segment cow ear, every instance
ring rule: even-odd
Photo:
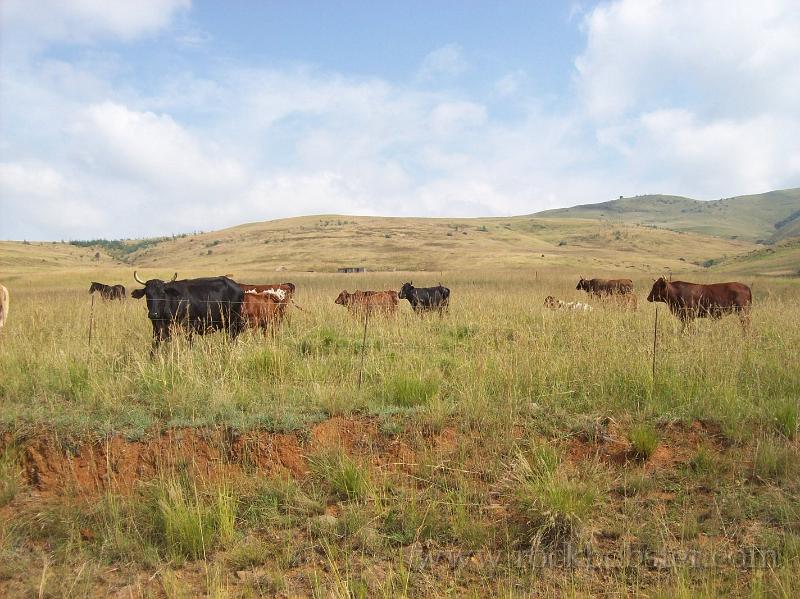
[[[143,289],[136,289],[131,292],[131,297],[135,299],[139,299],[145,295],[145,290]]]

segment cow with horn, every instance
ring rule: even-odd
[[[153,329],[153,351],[163,342],[170,339],[173,326],[183,328],[190,340],[193,334],[204,334],[220,330],[227,331],[231,339],[236,338],[244,327],[242,316],[243,290],[227,276],[177,280],[177,272],[168,282],[158,279],[142,280],[134,270],[134,279],[145,288],[131,291],[131,297],[137,299],[146,297],[148,313]]]

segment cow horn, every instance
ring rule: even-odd
[[[169,282],[174,282],[177,278],[177,272],[175,272],[172,278]]]
[[[140,279],[139,278],[136,271],[134,271],[134,279],[139,283],[143,285],[146,285],[146,283]]]

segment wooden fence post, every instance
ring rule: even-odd
[[[95,298],[94,292],[91,297],[90,316],[89,322],[88,337],[88,345],[90,349],[91,347],[93,332],[93,317]]]
[[[365,313],[362,343],[360,365],[359,369],[358,384],[358,389],[360,390],[363,380],[363,373],[364,361],[366,350],[366,343],[368,326],[370,307],[369,303],[367,302]]]
[[[658,305],[656,305],[655,318],[654,322],[653,337],[653,345],[652,368],[652,378],[653,390],[655,389],[656,379],[656,365],[657,345],[658,309]]]

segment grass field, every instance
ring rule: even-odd
[[[66,268],[55,260],[6,271],[3,282],[12,289],[11,319],[0,335],[0,425],[4,433],[0,477],[0,594],[7,596],[306,596],[329,597],[599,595],[793,597],[800,591],[800,448],[798,444],[800,321],[798,280],[748,275],[756,293],[752,329],[745,334],[735,318],[696,323],[685,336],[662,304],[659,314],[656,378],[652,377],[654,306],[644,301],[650,282],[643,251],[628,254],[640,304],[636,312],[598,303],[588,315],[553,312],[543,309],[544,296],[587,300],[574,289],[578,270],[556,266],[356,275],[266,272],[240,258],[235,278],[249,282],[291,280],[298,285],[298,309],[273,339],[249,333],[230,345],[221,335],[167,345],[154,360],[149,357],[150,327],[143,302],[89,303],[88,280],[130,281],[131,269],[103,256],[98,264],[79,253]],[[405,303],[395,319],[375,319],[368,326],[360,388],[363,323],[332,302],[342,288],[396,289],[409,278],[419,285],[441,282],[452,289],[452,307],[447,317],[416,318]],[[175,259],[185,277],[207,273],[205,262]],[[692,280],[712,280],[715,273],[689,265]]]

